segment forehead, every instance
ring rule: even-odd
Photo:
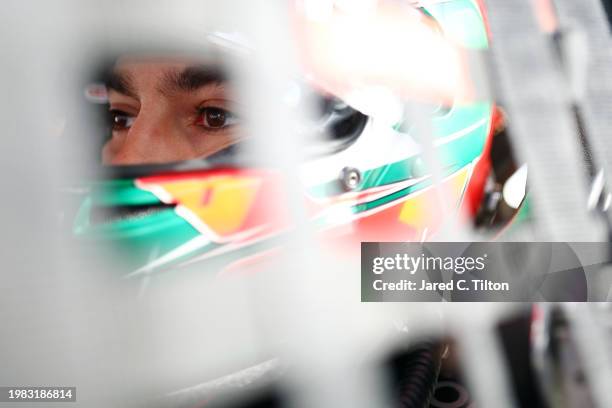
[[[129,95],[153,87],[164,93],[187,92],[195,91],[205,86],[212,85],[221,85],[228,81],[225,70],[217,64],[199,59],[178,57],[174,58],[128,57],[121,57],[116,62],[112,70],[108,83],[110,88]]]
[[[202,61],[191,59],[175,57],[171,58],[167,57],[145,57],[128,56],[120,57],[115,63],[113,69],[113,74],[117,75],[128,81],[134,85],[141,85],[153,81],[161,81],[165,74],[179,73],[189,66],[198,66],[203,65]]]

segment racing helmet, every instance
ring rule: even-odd
[[[306,62],[302,78],[291,83],[289,97],[281,102],[298,111],[302,103],[309,103],[313,111],[295,131],[308,147],[303,160],[296,164],[299,183],[290,187],[299,191],[306,218],[321,240],[333,248],[354,252],[362,241],[412,241],[432,239],[447,221],[475,212],[489,166],[486,152],[491,132],[494,106],[491,100],[447,100],[424,103],[425,120],[412,121],[405,108],[391,120],[376,115],[380,87],[370,87],[367,91],[336,94],[319,75],[320,68]],[[244,265],[283,245],[283,237],[293,226],[291,201],[285,193],[287,182],[283,171],[241,153],[241,141],[206,157],[163,163],[140,163],[136,165],[104,166],[104,175],[91,181],[75,215],[72,230],[77,240],[94,245],[109,245],[121,252],[129,274],[172,270],[199,262],[207,262],[217,270],[232,270],[232,266]],[[476,0],[452,0],[401,3],[437,35],[461,49],[476,52],[486,50],[489,42],[483,8]],[[86,87],[85,96],[107,112],[108,69]],[[239,35],[215,32],[208,36],[217,49],[229,50],[234,56],[248,51]],[[438,171],[435,175],[427,153],[435,152]],[[410,54],[416,60],[427,56]]]

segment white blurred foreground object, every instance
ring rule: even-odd
[[[437,103],[441,102],[450,104],[455,101],[471,101],[477,96],[471,83],[467,54],[460,47],[446,39],[437,29],[433,21],[407,4],[396,2],[379,2],[376,8],[370,0],[356,11],[352,8],[341,7],[324,12],[320,9],[317,16],[326,14],[326,18],[310,18],[312,5],[305,1],[305,13],[295,12],[294,21],[303,61],[322,87],[341,95],[360,87],[379,86],[395,90],[405,97]]]

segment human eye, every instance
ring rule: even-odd
[[[113,131],[120,131],[129,129],[132,125],[136,117],[128,113],[120,110],[113,109],[109,111],[109,120]]]
[[[234,113],[222,108],[214,107],[206,107],[198,109],[198,116],[196,121],[196,125],[203,127],[209,130],[221,130],[239,124],[240,122],[239,118]]]

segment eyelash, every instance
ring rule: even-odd
[[[209,131],[221,131],[229,127],[234,126],[239,123],[239,118],[233,113],[225,109],[216,107],[205,107],[197,109],[197,116],[196,125],[205,128]],[[114,109],[109,111],[111,127],[113,131],[121,131],[129,129],[132,125],[136,117],[121,110]],[[210,120],[221,119],[224,123],[218,126],[211,125]],[[119,123],[119,120],[123,120],[125,123]]]

